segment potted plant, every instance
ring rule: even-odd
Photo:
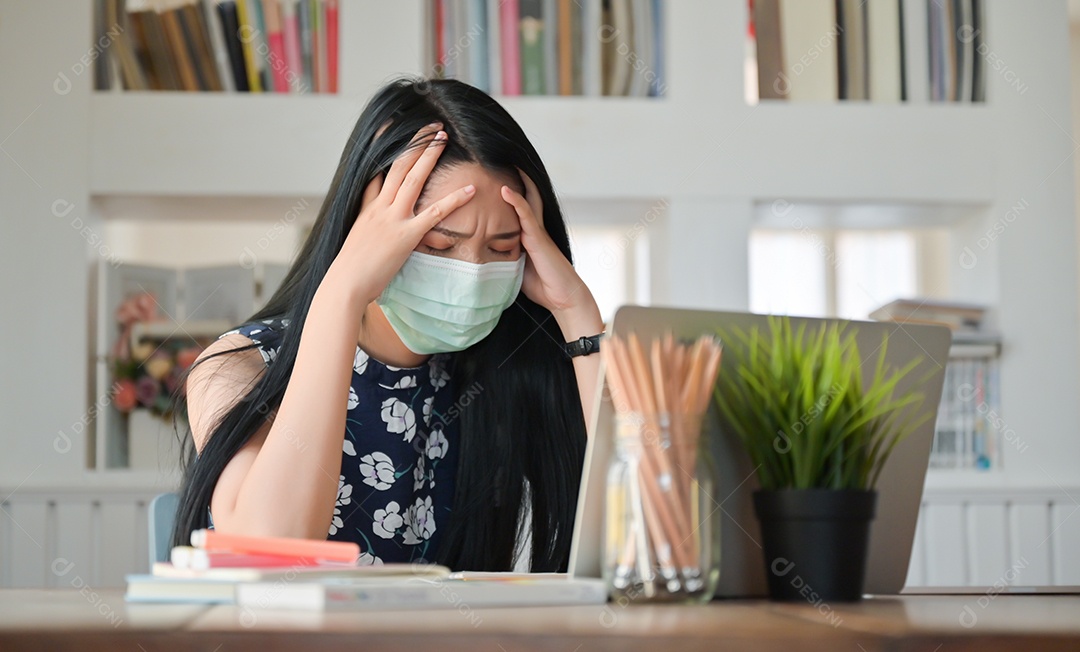
[[[760,487],[753,495],[754,509],[761,526],[769,594],[773,600],[806,600],[807,589],[826,601],[854,601],[861,600],[870,526],[876,504],[875,484],[893,448],[929,417],[929,411],[918,416],[925,394],[920,390],[933,372],[915,381],[911,390],[897,393],[898,383],[922,362],[921,356],[899,369],[885,368],[888,334],[883,338],[872,373],[864,383],[863,364],[855,338],[855,327],[827,321],[809,333],[805,321],[795,330],[789,317],[770,316],[768,335],[754,328],[748,333],[736,328],[719,332],[726,345],[724,368],[713,394],[726,425],[739,439],[752,460]]]

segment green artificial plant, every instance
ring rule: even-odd
[[[926,398],[921,389],[933,372],[916,381],[912,390],[897,394],[897,384],[923,361],[921,355],[900,369],[885,369],[888,335],[884,335],[869,384],[864,384],[862,361],[855,338],[855,328],[844,329],[839,322],[826,322],[809,334],[805,321],[795,331],[788,316],[769,316],[770,333],[763,336],[755,326],[749,334],[737,328],[719,331],[722,341],[738,345],[725,347],[724,367],[713,394],[721,413],[750,455],[763,490],[818,488],[872,490],[891,451],[932,414],[918,409]]]

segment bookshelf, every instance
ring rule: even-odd
[[[880,226],[881,207],[898,207],[888,219],[948,229],[945,295],[997,306],[1008,347],[1001,359],[1002,411],[1012,428],[1030,434],[1033,446],[1023,454],[1006,454],[1002,473],[960,482],[1048,486],[1076,481],[1080,442],[1070,425],[1080,421],[1077,324],[1076,241],[1069,138],[1058,125],[1068,125],[1068,43],[1062,2],[1032,7],[989,1],[985,17],[994,52],[1023,77],[1029,91],[1017,94],[1001,76],[987,70],[988,102],[923,104],[744,102],[746,3],[742,0],[703,3],[668,2],[666,9],[668,93],[660,98],[606,97],[499,97],[534,141],[549,169],[570,221],[635,226],[660,204],[661,216],[648,222],[652,303],[734,310],[748,307],[746,240],[765,207],[780,198],[797,206],[861,206],[867,227]],[[341,9],[340,87],[337,96],[266,96],[239,94],[93,91],[90,75],[73,76],[73,91],[61,97],[50,88],[58,70],[68,70],[87,50],[92,20],[90,6],[60,9],[47,3],[19,3],[19,17],[27,26],[4,52],[20,47],[50,52],[18,69],[0,72],[5,88],[26,99],[1,109],[10,133],[41,103],[30,124],[37,136],[52,131],[58,136],[31,153],[37,142],[15,137],[4,148],[40,180],[40,190],[13,168],[21,183],[6,187],[12,208],[43,219],[17,228],[23,242],[60,242],[48,269],[16,254],[2,265],[27,280],[9,299],[25,306],[59,286],[56,304],[43,307],[29,323],[12,325],[11,343],[0,344],[7,359],[59,379],[51,389],[31,386],[11,391],[21,402],[11,410],[10,432],[70,431],[94,399],[92,373],[70,373],[90,365],[94,339],[70,336],[70,328],[92,311],[87,241],[64,220],[45,219],[57,195],[77,206],[84,221],[99,232],[118,215],[143,214],[148,221],[183,216],[185,203],[252,220],[245,198],[273,207],[323,195],[348,133],[370,93],[395,72],[425,73],[427,64],[424,0],[363,4],[345,0]],[[14,442],[0,465],[0,478],[14,486],[40,461],[34,482],[80,482],[86,465],[79,455],[57,455],[48,438]],[[977,242],[1023,197],[1031,207],[1002,237],[980,250]],[[979,253],[979,264],[967,270],[954,262],[967,246]],[[85,435],[72,437],[76,452],[93,445]],[[55,351],[46,359],[31,358],[23,349]],[[280,216],[268,210],[267,224]]]
[[[810,102],[867,101],[876,103],[985,102],[987,68],[1000,72],[1021,91],[1025,86],[991,50],[985,23],[985,0],[951,0],[947,2],[911,0],[752,0],[752,20],[748,26],[746,95],[748,103],[780,101]]]

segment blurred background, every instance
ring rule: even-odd
[[[1080,402],[1076,169],[1080,109],[1080,2],[1058,0],[163,0],[0,0],[0,362],[0,587],[66,585],[55,569],[70,562],[93,587],[122,586],[124,574],[147,570],[147,501],[178,486],[177,455],[166,401],[179,375],[210,340],[252,314],[274,291],[315,218],[348,135],[370,94],[397,73],[460,78],[493,94],[518,120],[543,156],[571,228],[576,264],[608,319],[624,303],[871,319],[934,321],[952,326],[954,339],[909,576],[910,585],[1080,584],[1080,516]]]

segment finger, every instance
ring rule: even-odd
[[[366,186],[362,196],[361,210],[365,207],[369,205],[379,196],[383,184],[382,175],[378,173]]]
[[[420,233],[420,237],[440,222],[452,212],[472,199],[475,194],[475,187],[472,183],[459,189],[440,199],[418,214],[412,219]]]
[[[537,186],[527,174],[519,168],[517,168],[519,175],[522,179],[526,189],[525,196],[538,222],[542,228],[544,219],[542,198]]]
[[[383,185],[390,194],[391,200],[395,197],[398,189],[408,172],[424,152],[426,147],[417,145],[420,141],[431,138],[443,126],[439,121],[428,125],[419,130],[403,153],[398,156],[392,164]]]
[[[447,133],[440,130],[435,134],[406,175],[397,191],[393,204],[407,211],[410,216],[428,178],[447,142]]]
[[[501,190],[503,199],[513,207],[518,215],[524,235],[535,237],[542,229],[535,216],[531,207],[524,197],[508,186],[502,185]]]

